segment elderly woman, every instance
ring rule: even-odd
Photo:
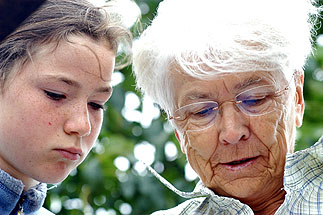
[[[104,104],[109,100],[112,92],[111,78],[115,65],[115,59],[120,42],[124,41],[125,48],[132,43],[129,31],[121,25],[119,15],[112,4],[106,7],[98,8],[85,0],[47,0],[41,7],[19,26],[16,30],[0,43],[0,215],[17,214],[44,215],[51,213],[42,207],[46,193],[46,183],[60,183],[84,160],[93,146],[99,134],[103,119]]]
[[[134,46],[134,68],[138,88],[154,99],[168,115],[169,119],[175,128],[175,134],[189,163],[201,179],[193,193],[185,194],[178,192],[180,195],[192,198],[174,208],[156,214],[294,214],[323,214],[323,139],[307,150],[294,153],[296,127],[301,126],[304,110],[303,87],[304,74],[302,69],[307,57],[311,51],[311,38],[312,28],[319,10],[310,1],[304,0],[250,0],[238,1],[204,0],[166,0],[161,3],[156,17]]]

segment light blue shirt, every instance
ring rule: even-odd
[[[275,215],[286,215],[290,214],[297,215],[323,215],[323,135],[318,142],[310,148],[287,155],[284,174],[284,186],[283,188],[286,192],[285,200],[276,212]],[[215,215],[252,215],[254,214],[250,207],[235,199],[216,195],[213,191],[204,186],[200,181],[192,193],[187,193],[179,191],[170,184],[150,168],[149,168],[156,177],[169,188],[182,197],[190,199],[171,209],[162,211],[158,211],[152,214],[155,215]]]

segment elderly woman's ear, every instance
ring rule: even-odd
[[[177,139],[180,144],[182,152],[186,154],[186,152],[185,141],[182,133],[181,133],[176,129],[175,128],[174,132]]]
[[[302,70],[300,70],[296,73],[295,78],[295,85],[296,89],[295,94],[295,101],[296,109],[295,107],[296,115],[296,125],[297,127],[301,127],[303,119],[305,103],[304,102],[303,92],[304,76],[304,71]]]

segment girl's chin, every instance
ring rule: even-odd
[[[50,177],[47,176],[46,178],[39,178],[39,180],[36,180],[42,183],[51,184],[56,184],[60,183],[66,179],[69,174],[69,173],[67,174],[57,175]]]

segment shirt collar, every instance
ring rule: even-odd
[[[315,180],[318,176],[322,174],[323,158],[323,135],[319,141],[312,146],[306,149],[296,152],[292,154],[287,154],[285,167],[284,174],[284,188],[286,191],[291,190],[301,190],[311,182],[312,185],[316,186],[320,186],[321,180]]]
[[[0,169],[0,186],[0,192],[1,206],[0,210],[1,214],[8,214],[16,208],[18,204],[22,201],[22,205],[23,209],[26,214],[34,212],[40,209],[44,202],[46,195],[47,189],[47,185],[42,182],[26,191],[24,191],[24,187],[23,182],[19,180],[14,178],[4,171]]]

